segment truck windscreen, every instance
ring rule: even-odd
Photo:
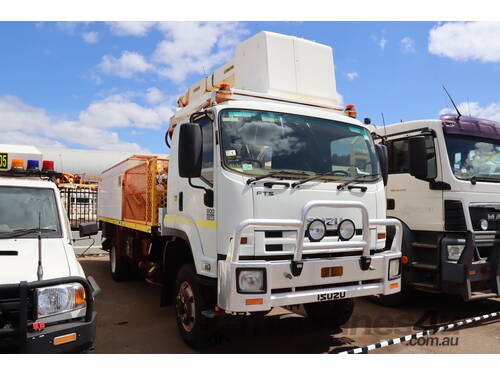
[[[469,180],[474,177],[477,181],[500,182],[500,141],[482,138],[458,135],[446,135],[445,137],[450,165],[455,176],[460,179]]]
[[[222,156],[224,165],[228,168],[244,174],[257,176],[267,174],[275,170],[307,173],[303,178],[309,175],[331,172],[323,178],[341,180],[367,176],[366,182],[377,180],[379,172],[378,162],[370,133],[363,127],[337,121],[285,113],[269,112],[254,110],[223,110],[220,117],[221,121]]]
[[[61,232],[60,223],[54,191],[46,188],[34,188],[11,186],[0,186],[0,239],[12,237],[23,238],[34,238],[38,236],[38,232],[23,231],[23,229],[40,228],[44,229],[41,234],[42,237],[61,237]]]

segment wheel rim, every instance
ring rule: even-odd
[[[110,262],[112,274],[116,272],[116,252],[115,245],[112,245],[111,249],[110,250]]]
[[[177,315],[180,322],[184,330],[188,332],[191,332],[195,324],[195,317],[196,309],[194,296],[194,292],[191,286],[187,281],[183,281],[180,286],[177,294],[176,301],[176,305]]]

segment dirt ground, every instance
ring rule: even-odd
[[[421,294],[404,307],[392,308],[379,306],[366,299],[357,299],[353,316],[348,323],[340,328],[320,327],[305,318],[302,310],[292,312],[281,308],[275,309],[265,317],[224,319],[218,322],[219,327],[213,336],[211,346],[203,353],[334,353],[398,337],[446,323],[493,312],[500,311],[500,299],[464,303],[460,299],[450,296]],[[160,287],[141,281],[116,283],[110,278],[108,256],[92,256],[79,259],[86,273],[95,277],[102,289],[101,295],[96,298],[96,309],[98,316],[96,353],[196,353],[182,341],[177,330],[173,306],[159,308]],[[463,328],[421,338],[416,342],[404,343],[376,350],[369,353],[500,353],[500,318],[470,325]]]

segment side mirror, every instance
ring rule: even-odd
[[[427,151],[426,149],[425,138],[424,136],[417,136],[409,138],[409,164],[410,174],[418,179],[427,180],[428,178],[428,163],[426,155]]]
[[[202,131],[200,125],[193,123],[185,123],[180,126],[179,133],[178,156],[178,165],[180,177],[187,178],[197,178],[201,176],[202,156]]]
[[[383,178],[384,186],[388,185],[387,184],[388,178],[388,153],[387,146],[380,144],[375,144],[375,147],[378,158],[380,164],[382,177]]]
[[[80,238],[87,237],[98,234],[98,224],[96,223],[81,223],[79,227],[79,234]]]

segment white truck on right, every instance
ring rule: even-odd
[[[401,304],[414,290],[461,295],[465,301],[499,297],[500,291],[500,123],[478,118],[451,114],[441,116],[439,120],[425,120],[402,122],[382,127],[375,127],[374,136],[388,148],[389,174],[386,188],[387,204],[387,216],[399,219],[403,224],[402,267],[402,292],[388,296],[380,296],[379,302],[389,305]]]

